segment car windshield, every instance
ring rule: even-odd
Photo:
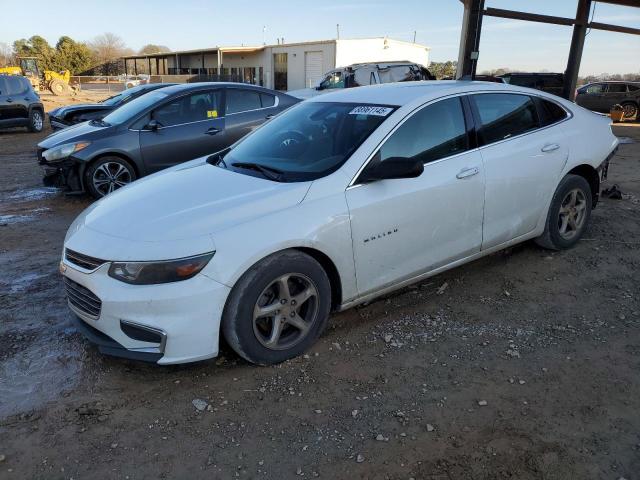
[[[111,106],[115,106],[125,101],[133,95],[137,95],[141,91],[148,87],[142,86],[138,86],[126,90],[116,95],[110,97],[100,102],[100,103]]]
[[[137,97],[104,117],[103,122],[112,125],[117,125],[127,121],[142,111],[167,97],[168,95],[158,90]]]
[[[325,176],[339,168],[362,143],[396,108],[392,106],[348,103],[304,102],[293,107],[267,123],[251,135],[238,143],[220,159],[219,164],[243,173],[249,171],[258,172],[269,179],[287,182],[311,180]]]

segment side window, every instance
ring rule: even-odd
[[[480,127],[478,132],[482,146],[515,136],[539,127],[535,105],[529,96],[514,94],[478,94],[471,96],[480,116]]]
[[[220,98],[220,90],[212,91],[199,92],[181,97],[175,99],[161,106],[153,111],[151,117],[164,127],[189,123],[215,118],[219,116]]]
[[[394,157],[419,158],[426,163],[464,151],[468,148],[465,122],[460,98],[449,98],[423,108],[408,119],[393,133],[380,149],[380,161]]]
[[[540,118],[540,122],[541,126],[545,126],[553,124],[565,119],[568,115],[564,109],[554,102],[538,98],[537,101],[539,107],[538,111]]]
[[[634,92],[640,90],[640,86],[636,85],[634,85],[628,84],[627,87],[629,92]]]
[[[586,93],[589,94],[599,94],[604,92],[604,89],[605,85],[603,84],[595,84],[588,86],[586,89]]]
[[[353,77],[353,87],[370,85],[376,83],[374,73],[372,68],[359,68],[354,71]]]
[[[336,71],[328,74],[322,81],[320,85],[321,89],[345,88],[345,77],[342,71]]]
[[[270,94],[260,93],[261,106],[264,108],[273,107],[275,104],[275,96]]]
[[[226,113],[229,114],[238,113],[262,108],[259,92],[250,90],[232,88],[226,89]]]
[[[610,83],[612,84],[608,84],[607,92],[610,93],[626,93],[627,89],[627,88],[626,84],[618,83]]]

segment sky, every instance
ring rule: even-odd
[[[336,24],[340,25],[340,38],[352,38],[385,36],[412,42],[415,30],[416,42],[431,47],[431,61],[457,60],[460,30],[463,8],[459,0],[227,0],[102,0],[67,0],[60,4],[46,0],[29,0],[29,21],[3,22],[0,32],[0,41],[11,45],[14,40],[40,34],[53,45],[61,35],[67,35],[79,41],[89,41],[98,34],[108,31],[119,35],[134,51],[148,43],[165,45],[174,50],[206,48],[221,45],[254,45],[274,43],[282,37],[288,42],[336,38]],[[571,27],[549,25],[513,20],[484,17],[478,71],[505,67],[513,69],[532,71],[564,71],[571,38]],[[592,30],[587,36],[580,75],[606,73],[640,73],[640,36]],[[486,0],[486,6],[568,17],[575,16],[576,0]],[[640,8],[623,7],[596,2],[593,21],[640,28]],[[0,0],[4,18],[24,19],[24,5],[20,2]]]

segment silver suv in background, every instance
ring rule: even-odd
[[[403,61],[395,62],[379,62],[356,64],[344,67],[337,68],[326,73],[314,88],[309,88],[290,91],[286,94],[305,99],[340,89],[386,83],[426,80],[435,80],[434,76],[423,66],[415,63]]]

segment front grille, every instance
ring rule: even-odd
[[[101,300],[93,293],[85,287],[66,277],[63,277],[67,296],[70,304],[82,312],[91,317],[96,319],[100,316],[101,308]]]
[[[65,253],[65,259],[71,263],[87,270],[94,270],[108,261],[93,257],[82,254],[66,248]]]

